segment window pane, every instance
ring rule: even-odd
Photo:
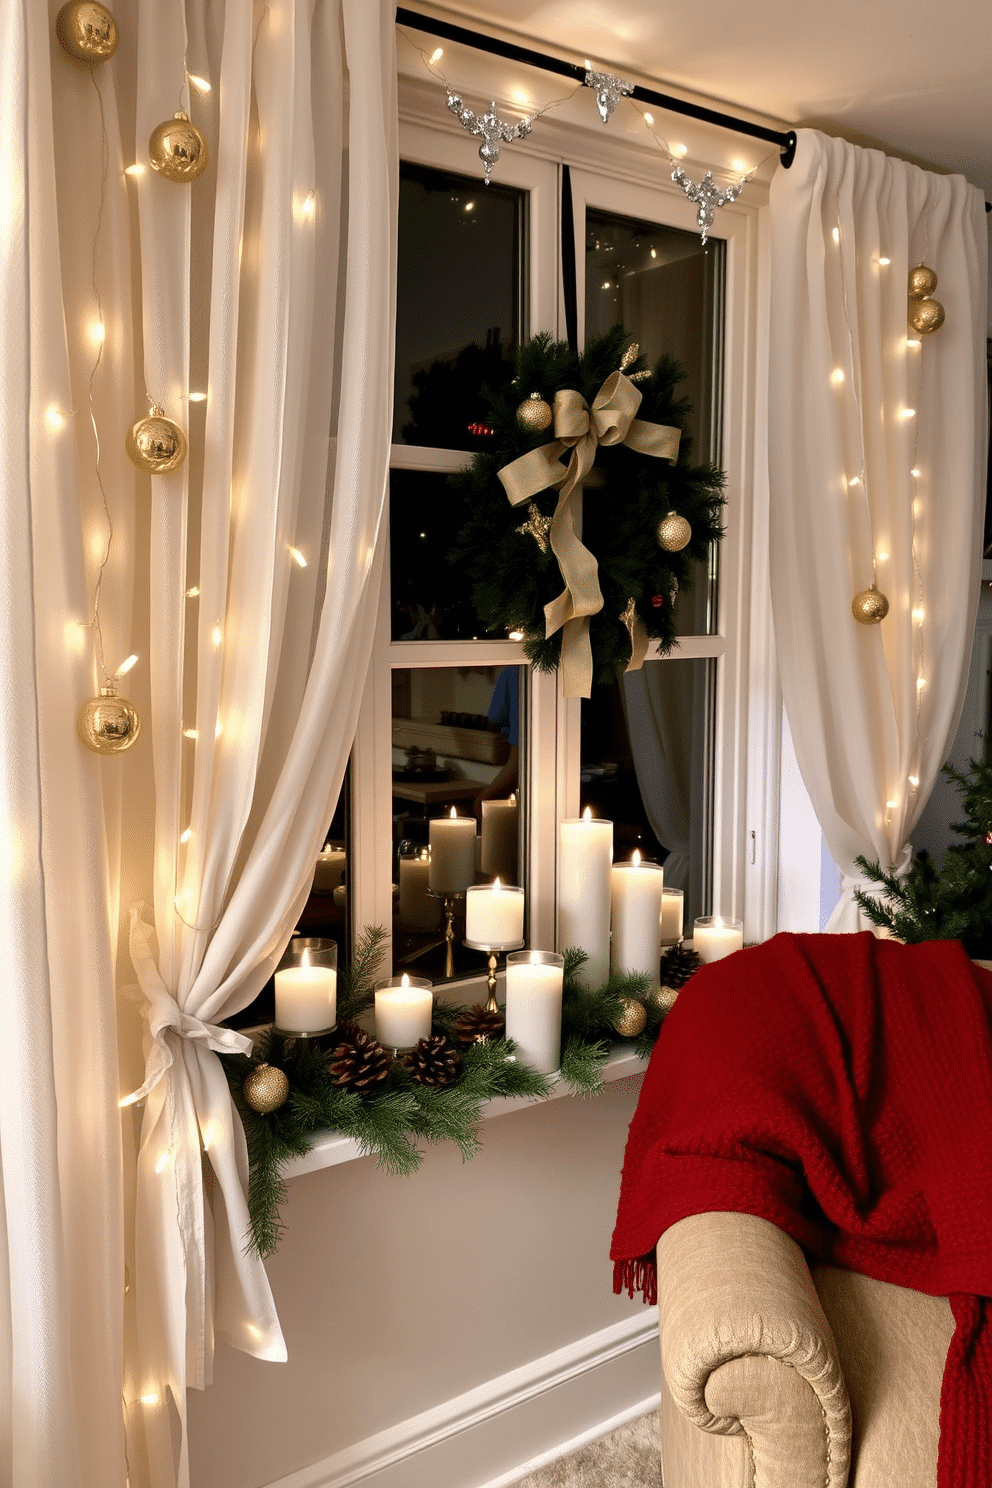
[[[664,352],[677,358],[687,375],[677,391],[693,405],[688,419],[693,464],[714,461],[719,447],[720,330],[722,325],[724,244],[712,238],[704,249],[697,234],[591,209],[586,214],[586,342],[622,322],[652,366]],[[716,551],[708,563],[697,564],[690,584],[681,590],[674,609],[680,634],[711,634],[716,632]]]
[[[502,883],[523,884],[522,786],[525,767],[525,731],[521,725],[526,667],[395,668],[392,672],[393,817],[394,827],[394,963],[397,970],[417,970],[437,981],[446,980],[444,912],[441,854],[451,858],[450,871],[460,890],[454,898],[454,976],[466,976],[486,969],[486,956],[464,947],[464,890],[468,884],[491,883],[497,875]],[[449,828],[452,808],[461,822]]]
[[[522,333],[525,312],[522,279],[526,194],[510,187],[403,162],[400,180],[396,353],[393,441],[443,448],[474,449],[483,446],[487,407],[483,387],[499,388],[513,377],[513,352]]]
[[[614,823],[614,861],[628,861],[635,846],[647,858],[664,864],[666,887],[683,889],[685,935],[689,937],[694,917],[709,912],[711,896],[711,798],[714,757],[714,713],[715,659],[646,662],[641,671],[626,673],[620,682],[593,688],[591,698],[582,702],[581,808]]]
[[[390,474],[390,564],[393,640],[480,639],[492,635],[481,626],[472,603],[471,586],[461,565],[449,563],[447,556],[465,520],[464,498],[452,491],[444,474],[394,469]]]

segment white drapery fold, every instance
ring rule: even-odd
[[[940,177],[873,151],[802,129],[793,168],[776,173],[771,189],[771,311],[769,401],[770,561],[773,612],[784,699],[802,774],[831,855],[844,876],[844,889],[827,929],[846,931],[868,927],[854,899],[858,854],[904,873],[910,864],[906,843],[946,755],[963,705],[978,596],[984,480],[987,242],[982,195],[958,176]],[[906,328],[908,271],[923,260],[936,271],[946,322],[938,332],[920,338]],[[879,625],[860,625],[851,614],[852,598],[875,582],[890,602],[888,617]]]
[[[192,95],[191,117],[207,138],[212,165],[191,188],[146,173],[137,186],[144,384],[147,395],[190,427],[191,457],[178,472],[150,480],[149,554],[150,731],[154,790],[153,839],[131,845],[149,864],[152,904],[131,906],[131,955],[149,1030],[135,1217],[136,1288],[145,1445],[152,1484],[189,1482],[184,1428],[177,1465],[171,1459],[169,1396],[184,1427],[186,1388],[210,1383],[215,1335],[263,1359],[284,1359],[285,1347],[263,1265],[249,1248],[245,1140],[217,1054],[244,1044],[219,1024],[252,1000],[271,974],[305,900],[315,858],[340,791],[368,663],[381,569],[380,534],[390,443],[398,163],[393,8],[382,0],[289,0],[276,6],[243,0],[135,0],[137,72],[134,148],[142,160],[152,128],[173,114],[186,71],[211,80],[209,96]],[[207,392],[204,414],[186,402],[197,385]]]

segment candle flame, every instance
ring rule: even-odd
[[[400,985],[403,987],[410,987],[410,976],[406,973],[402,973]]]
[[[502,889],[498,875],[494,881],[492,886],[493,892],[498,892]]]
[[[456,808],[452,805],[450,812],[450,819],[457,819],[457,815]]]
[[[515,792],[511,792],[509,799],[511,804],[517,804],[517,798]]]
[[[641,855],[638,849],[634,849],[632,855],[632,859],[631,859],[633,866],[639,866],[641,862]]]
[[[541,953],[533,949],[530,954],[530,964],[535,965],[541,964],[540,959]]]
[[[311,964],[308,949],[305,948],[303,951],[300,965],[305,968],[309,968]]]
[[[592,820],[591,813],[591,808],[587,806],[584,811],[582,815],[582,819],[587,822]]]

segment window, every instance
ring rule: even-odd
[[[504,771],[503,747],[488,715],[499,677],[516,677],[521,728],[515,849],[528,904],[527,943],[554,946],[556,824],[590,801],[618,822],[616,857],[626,857],[627,826],[684,878],[693,913],[739,912],[743,891],[743,720],[740,639],[744,534],[741,457],[744,292],[751,242],[745,213],[726,214],[727,239],[701,248],[692,210],[679,193],[614,179],[609,171],[573,169],[581,339],[622,318],[648,355],[674,350],[688,367],[697,451],[728,469],[727,537],[681,600],[681,644],[668,658],[649,660],[634,684],[656,718],[654,758],[631,745],[630,700],[619,685],[608,702],[561,699],[557,678],[531,671],[515,641],[480,632],[469,595],[445,558],[456,517],[444,477],[467,462],[486,439],[481,386],[506,376],[513,346],[540,328],[564,335],[558,287],[560,168],[523,142],[504,152],[487,196],[470,142],[431,114],[431,126],[404,124],[396,389],[390,506],[390,564],[353,760],[354,924],[393,924],[396,964],[414,957],[435,981],[445,980],[437,906],[412,897],[417,868],[434,808],[476,809],[478,788]],[[481,963],[459,948],[455,976],[473,975]],[[736,374],[738,392],[728,400],[722,392]]]

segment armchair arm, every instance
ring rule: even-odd
[[[722,1212],[690,1216],[671,1227],[657,1243],[658,1291],[663,1372],[674,1401],[685,1416],[705,1431],[725,1435],[747,1435],[754,1482],[765,1488],[847,1488],[851,1448],[851,1411],[833,1337],[800,1247],[777,1226],[751,1215]]]

